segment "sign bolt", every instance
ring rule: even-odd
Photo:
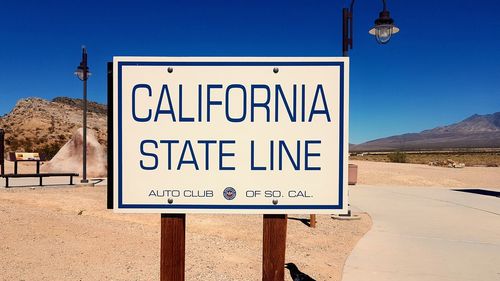
[[[275,205],[279,204],[278,203],[278,201],[279,200],[275,199],[271,202]]]
[[[273,70],[274,73],[278,73],[279,72],[279,68],[275,67]]]
[[[173,72],[173,68],[172,67],[168,67],[167,69],[168,73],[172,73]]]
[[[168,203],[171,204],[173,203],[173,199],[172,198],[168,198]]]

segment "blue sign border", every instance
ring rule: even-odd
[[[209,210],[216,209],[267,209],[271,210],[294,209],[342,209],[344,197],[343,199],[344,180],[343,175],[344,167],[343,163],[344,159],[344,62],[313,61],[295,62],[258,62],[254,61],[248,62],[229,61],[219,62],[210,62],[206,61],[198,62],[191,61],[183,62],[176,61],[172,62],[159,62],[128,61],[124,62],[118,62],[118,134],[118,178],[117,182],[118,186],[118,208],[125,209],[205,209]],[[122,94],[122,66],[340,66],[340,124],[339,141],[340,145],[339,150],[339,203],[336,205],[229,205],[187,204],[123,204],[122,191]]]

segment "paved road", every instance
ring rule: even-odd
[[[343,281],[414,281],[438,281],[480,281],[487,280],[500,281],[500,198],[456,191],[442,188],[421,188],[356,186],[350,189],[351,204],[354,210],[358,209],[369,213],[373,221],[373,227],[360,241],[348,259],[344,268]],[[492,191],[500,192],[500,189]]]

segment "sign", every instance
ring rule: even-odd
[[[15,152],[15,160],[20,161],[33,161],[40,160],[40,156],[39,153],[33,153],[19,152]]]
[[[119,212],[184,213],[252,213],[256,214],[319,213],[347,213],[348,93],[348,59],[327,57],[310,58],[182,57],[113,57],[113,171],[114,209]]]

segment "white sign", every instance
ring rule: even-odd
[[[123,212],[186,213],[252,213],[256,214],[317,213],[347,213],[348,91],[349,64],[347,58],[318,57],[313,58],[255,57],[113,57],[113,112],[114,202],[115,210]]]

